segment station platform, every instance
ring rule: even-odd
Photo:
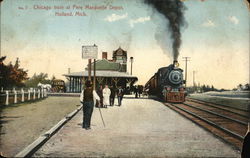
[[[79,112],[68,122],[32,156],[39,157],[112,157],[240,157],[240,152],[234,149],[230,146],[195,124],[170,109],[160,102],[146,98],[141,98],[137,99],[127,96],[123,100],[122,107],[116,106],[106,108],[108,109],[100,108],[105,122],[105,128],[102,122],[98,108],[95,108],[92,117],[92,123],[91,130],[86,130],[81,128],[82,120],[82,110]],[[117,97],[115,103],[117,106]]]

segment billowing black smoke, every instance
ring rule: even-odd
[[[146,4],[150,5],[154,8],[160,13],[163,14],[166,19],[168,19],[169,23],[168,27],[171,32],[171,38],[173,39],[173,43],[172,44],[174,61],[177,61],[179,53],[179,49],[181,44],[181,34],[180,29],[184,24],[185,23],[184,14],[185,7],[182,1],[180,0],[144,0]]]

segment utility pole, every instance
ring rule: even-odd
[[[91,81],[91,59],[88,59],[88,80]]]
[[[93,85],[94,90],[96,90],[96,59],[94,59],[94,72]]]
[[[195,75],[196,71],[193,71],[193,87],[195,87]]]
[[[185,62],[185,79],[186,83],[185,84],[185,89],[187,86],[187,62],[191,60],[188,60],[191,58],[189,57],[183,57],[183,58]]]
[[[0,15],[3,15],[2,14],[2,3],[1,5],[2,0],[0,0]],[[2,56],[1,50],[2,46],[2,43],[0,41],[0,59]],[[2,19],[1,18],[3,16],[0,16],[0,21],[0,23]],[[0,35],[2,33],[0,29]]]

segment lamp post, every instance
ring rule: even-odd
[[[131,76],[132,74],[132,67],[133,61],[133,57],[130,57],[131,67]]]

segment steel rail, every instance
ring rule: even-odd
[[[182,108],[170,103],[170,105],[171,105],[191,115],[211,125],[212,126],[221,130],[235,138],[241,141],[245,140],[244,139],[244,137],[236,133],[221,126],[215,123],[200,116],[190,111],[183,108]]]
[[[190,100],[188,101],[200,104],[205,105],[216,108],[222,110],[233,113],[234,114],[235,114],[248,119],[249,117],[250,116],[246,116],[246,115],[235,112],[232,111],[228,109],[224,109],[224,108],[213,105],[208,104],[204,103],[197,102],[197,101]],[[228,108],[227,106],[226,108]]]
[[[197,107],[191,105],[186,103],[181,103],[192,108],[200,110],[214,115],[227,119],[238,123],[244,125],[248,125],[247,122],[245,122],[235,119],[225,116],[215,112],[201,108]]]
[[[202,100],[198,99],[190,98],[187,99],[192,100],[198,102],[202,102],[210,104],[214,104],[215,105],[227,107],[233,109],[240,110],[238,111],[250,112],[248,110],[244,110],[244,109],[237,108],[230,106],[222,104],[215,103]]]

